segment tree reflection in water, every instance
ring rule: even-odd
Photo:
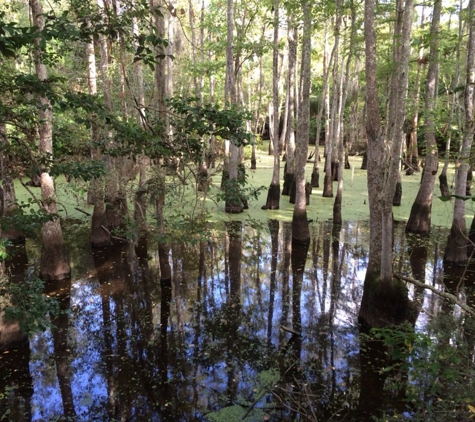
[[[329,221],[313,226],[310,244],[300,245],[292,242],[290,223],[270,221],[267,227],[256,228],[250,223],[232,222],[206,239],[174,241],[164,249],[150,239],[141,238],[135,247],[122,244],[91,252],[83,245],[69,245],[83,252],[73,267],[72,281],[46,287],[48,292],[57,292],[62,312],[50,318],[55,330],[37,334],[13,347],[3,344],[0,365],[1,381],[0,416],[21,412],[17,420],[53,420],[63,418],[80,421],[103,420],[153,421],[246,420],[357,420],[396,407],[395,396],[382,397],[385,380],[381,375],[385,354],[369,342],[360,355],[357,320],[367,259],[367,227],[363,224],[348,223],[336,228]],[[400,272],[419,279],[441,273],[441,259],[437,242],[416,243],[404,240],[402,231],[397,231],[395,240]],[[416,326],[421,329],[435,313],[441,312],[443,301],[431,294],[410,288],[411,297],[419,299],[421,312]],[[24,263],[18,282],[35,268]],[[473,331],[461,325],[468,339],[473,339]],[[459,311],[445,305],[444,312],[453,314]],[[436,277],[436,286],[442,289],[442,278]]]

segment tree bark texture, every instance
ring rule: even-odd
[[[467,173],[470,167],[470,152],[473,140],[474,126],[473,104],[474,96],[475,74],[475,24],[474,20],[475,4],[475,0],[470,0],[468,17],[469,23],[469,35],[467,47],[467,57],[466,80],[464,96],[465,116],[462,145],[458,161],[459,165],[456,172],[455,191],[456,196],[463,197],[466,193],[466,189]],[[468,242],[465,218],[465,201],[456,197],[455,200],[453,218],[450,232],[444,254],[444,263],[454,265],[465,265],[467,261],[467,246]]]
[[[432,201],[438,165],[438,153],[436,141],[435,112],[436,107],[438,74],[439,62],[439,25],[442,6],[442,0],[436,0],[434,4],[432,21],[430,35],[430,55],[426,86],[425,104],[424,119],[425,117],[424,132],[426,147],[426,154],[423,177],[419,190],[414,203],[412,207],[409,219],[406,225],[406,232],[429,235],[431,226],[431,213]]]
[[[282,195],[289,195],[292,184],[294,180],[295,166],[295,83],[297,56],[297,49],[298,31],[294,19],[289,17],[288,22],[289,27],[288,34],[288,49],[289,51],[287,83],[287,102],[288,106],[287,115],[287,125],[285,146],[286,160],[286,164],[284,172],[284,182],[282,191]]]
[[[43,223],[42,234],[42,241],[40,265],[40,277],[44,280],[62,280],[67,278],[70,274],[69,258],[66,251],[60,222],[60,218],[53,217],[50,221]],[[39,152],[42,157],[51,157],[53,153],[52,132],[52,109],[49,99],[43,95],[39,95],[38,99],[40,106],[38,113]],[[51,216],[57,214],[56,195],[54,181],[50,175],[47,167],[41,168],[41,199],[44,210]],[[42,63],[41,54],[40,40],[35,38],[34,54],[35,68],[38,79],[42,82],[47,83],[47,75],[46,66]],[[44,28],[44,19],[42,6],[40,0],[30,0],[29,3],[33,20],[33,24],[39,28],[40,30]]]
[[[311,4],[306,0],[303,5],[304,20],[302,46],[301,75],[301,86],[299,92],[298,120],[296,146],[295,169],[296,193],[296,200],[294,208],[292,223],[292,240],[304,243],[309,241],[310,234],[306,208],[306,182],[305,175],[308,150],[310,107],[310,79],[311,57],[311,35],[312,31]]]
[[[238,170],[239,158],[238,147],[233,142],[229,142],[229,149],[230,153],[229,160],[229,179],[225,187],[226,191],[226,195],[225,212],[230,213],[239,213],[243,212],[243,206],[239,190],[238,177]],[[226,72],[225,95],[226,100],[231,104],[237,104],[235,80],[235,74],[233,50],[234,11],[234,4],[233,0],[227,0],[227,37],[226,60]]]
[[[407,291],[401,283],[393,280],[392,273],[393,228],[392,223],[392,203],[400,164],[399,159],[401,148],[405,108],[405,98],[410,50],[410,39],[413,11],[413,0],[406,1],[400,36],[397,37],[400,43],[393,55],[396,63],[397,81],[393,86],[389,120],[392,124],[389,133],[389,146],[385,141],[380,122],[376,65],[376,35],[374,23],[375,11],[375,0],[365,0],[365,7],[366,92],[366,130],[368,141],[368,194],[370,209],[370,234],[369,257],[359,318],[361,323],[373,327],[397,324],[406,318],[408,307]]]

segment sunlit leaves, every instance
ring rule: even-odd
[[[211,104],[199,105],[198,100],[193,98],[187,98],[176,97],[168,100],[167,102],[172,111],[182,118],[181,124],[177,125],[178,129],[189,134],[195,133],[201,137],[207,135],[209,136],[214,135],[232,142],[238,146],[248,145],[252,139],[252,134],[246,131],[245,126],[245,122],[251,119],[252,115],[247,111],[234,105],[221,109],[217,104]]]
[[[27,334],[31,335],[39,331],[45,331],[50,325],[49,315],[57,315],[59,311],[59,306],[57,301],[43,294],[43,282],[39,279],[35,278],[30,280],[28,279],[19,284],[5,280],[0,280],[0,295],[7,304],[2,307],[4,314],[3,316],[6,322],[11,323],[18,322],[22,331]]]

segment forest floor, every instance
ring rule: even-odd
[[[248,186],[255,188],[263,187],[258,199],[249,199],[249,209],[238,215],[229,215],[224,212],[224,201],[220,200],[221,172],[219,168],[211,170],[212,183],[206,196],[201,193],[197,196],[193,193],[191,171],[188,174],[189,185],[170,181],[168,196],[170,213],[188,215],[196,215],[205,208],[211,219],[217,221],[237,218],[261,221],[272,219],[291,221],[293,212],[293,205],[289,203],[289,196],[281,196],[280,209],[273,211],[260,209],[266,202],[267,192],[272,176],[273,157],[259,150],[256,170],[250,170],[250,160],[245,160]],[[361,170],[362,156],[355,156],[349,158],[351,168],[344,170],[342,217],[344,221],[363,221],[369,219],[369,209],[366,179],[366,170]],[[77,183],[68,183],[63,177],[59,177],[56,182],[58,197],[58,211],[63,218],[81,219],[88,218],[87,213],[92,214],[92,207],[87,205],[85,199],[86,192],[85,187]],[[313,188],[307,212],[308,218],[316,222],[331,219],[334,199],[322,197],[322,191],[324,172],[320,163],[320,188]],[[421,173],[415,173],[408,177],[403,172],[402,179],[402,206],[393,207],[394,218],[398,221],[406,221],[419,188]],[[437,179],[432,210],[432,226],[451,227],[454,200],[443,201],[439,198],[440,194]],[[30,195],[20,183],[16,183],[17,199],[20,203],[27,203]],[[475,202],[468,200],[466,204],[467,223],[469,227],[475,211]],[[450,187],[454,180],[454,165],[449,170],[448,179]],[[309,180],[314,165],[310,161],[307,165],[307,180]],[[30,188],[36,198],[40,198],[40,189]],[[285,163],[281,162],[281,189]],[[336,194],[337,185],[335,181],[332,190]]]

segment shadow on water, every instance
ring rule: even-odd
[[[1,308],[0,331],[0,417],[6,416],[7,420],[29,421],[32,417],[31,403],[33,394],[33,383],[29,365],[31,353],[30,344],[28,337],[21,328],[18,321],[4,322],[4,307],[12,304],[6,302],[6,297],[2,294],[0,300]],[[15,284],[23,284],[27,276],[28,260],[24,244],[13,246],[9,253],[9,257],[5,263],[5,271],[10,277],[10,281]]]
[[[52,328],[27,337],[16,323],[0,325],[0,420],[155,421],[351,421],[365,421],[377,416],[407,414],[414,417],[419,414],[406,402],[417,381],[407,376],[413,367],[397,371],[387,369],[396,361],[388,359],[393,350],[379,339],[361,333],[357,322],[368,256],[368,229],[364,223],[351,223],[335,226],[328,222],[312,225],[310,242],[306,244],[292,242],[291,224],[270,220],[266,227],[256,227],[249,223],[233,222],[213,231],[209,238],[193,243],[175,241],[168,245],[158,245],[153,239],[141,238],[136,245],[118,244],[92,252],[79,242],[87,242],[88,236],[71,236],[71,249],[79,252],[70,280],[45,284],[44,292],[57,299],[59,311],[45,316]],[[396,230],[394,241],[396,265],[400,273],[442,288],[454,293],[471,305],[475,303],[471,272],[465,273],[465,281],[460,285],[460,274],[443,278],[439,242],[405,238],[403,230]],[[451,322],[463,336],[473,360],[474,333],[472,320],[455,306],[426,291],[408,285],[409,299],[418,303],[418,318],[415,329],[406,334],[414,344],[418,332],[435,329],[430,324],[437,314],[453,315]],[[35,261],[29,262],[24,251],[7,263],[11,284],[20,285],[37,271]],[[430,331],[431,335],[451,346],[454,337]],[[388,381],[398,379],[396,387]]]

